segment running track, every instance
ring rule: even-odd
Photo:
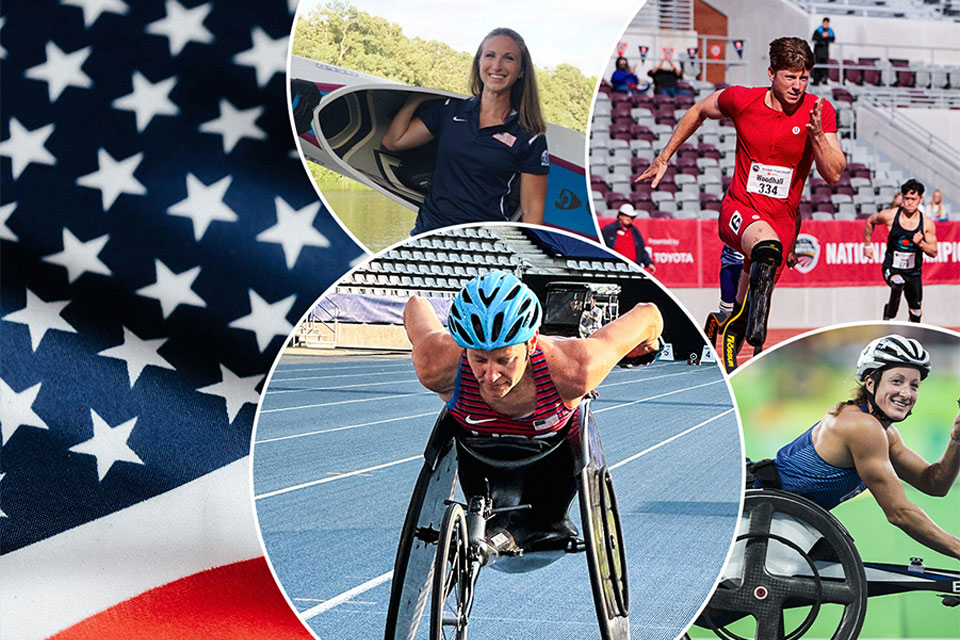
[[[409,356],[284,356],[269,382],[258,419],[253,456],[255,505],[268,558],[290,601],[307,624],[321,640],[382,638],[394,556],[409,496],[421,465],[423,447],[442,402],[417,382]],[[724,561],[737,522],[742,464],[739,429],[726,383],[716,365],[689,366],[684,362],[659,362],[647,367],[614,370],[602,384],[593,406],[616,487],[627,548],[631,598],[631,629],[633,638],[672,640],[703,604]],[[488,569],[481,574],[470,626],[472,638],[577,639],[599,637],[585,557],[577,553],[532,573],[508,574]],[[425,637],[429,625],[423,622],[417,637]],[[574,501],[574,520],[579,524],[579,511]]]

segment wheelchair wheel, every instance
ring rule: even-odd
[[[629,597],[626,558],[617,504],[609,471],[605,466],[600,468],[588,466],[581,473],[580,502],[589,571],[602,639],[607,640],[624,640],[629,638]]]
[[[430,640],[466,640],[468,619],[473,585],[470,573],[466,518],[462,507],[458,504],[450,504],[446,510],[440,528],[440,535],[437,546],[432,593],[430,632]]]
[[[799,496],[777,490],[747,490],[738,542],[744,541],[741,572],[739,584],[733,587],[722,585],[715,591],[701,620],[721,638],[745,640],[722,625],[750,615],[756,620],[755,638],[765,640],[797,640],[808,630],[820,612],[822,604],[836,604],[842,607],[840,619],[830,640],[852,640],[857,637],[864,620],[867,598],[867,586],[863,566],[852,539],[840,523],[824,509]],[[787,632],[784,621],[784,610],[810,606],[809,612],[799,626]]]

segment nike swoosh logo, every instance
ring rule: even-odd
[[[453,120],[457,122],[468,122],[468,120],[464,118],[456,117],[458,116],[453,116]]]
[[[471,425],[475,425],[490,422],[497,420],[495,418],[487,419],[475,419],[468,415],[465,419],[466,422]]]

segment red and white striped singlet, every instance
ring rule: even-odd
[[[575,411],[564,404],[550,376],[544,355],[540,349],[536,349],[531,356],[531,360],[536,388],[536,408],[532,414],[519,418],[506,417],[493,410],[481,396],[477,380],[470,366],[465,353],[461,356],[460,367],[455,384],[454,393],[447,406],[451,414],[462,427],[474,435],[519,435],[529,437],[544,437],[555,433],[564,428]]]

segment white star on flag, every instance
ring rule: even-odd
[[[15,210],[17,204],[15,201],[7,204],[0,206],[0,238],[14,242],[18,242],[18,238],[9,227],[6,223]]]
[[[155,116],[162,115],[172,116],[179,115],[180,111],[179,107],[168,98],[169,94],[177,82],[177,77],[173,76],[153,84],[139,71],[135,71],[132,77],[133,91],[114,100],[110,105],[114,108],[120,110],[133,111],[135,115],[136,126],[138,132],[143,132]]]
[[[286,318],[296,299],[296,295],[291,295],[272,304],[268,303],[250,288],[249,295],[251,306],[251,313],[229,323],[227,327],[251,331],[255,333],[259,351],[263,352],[277,334],[286,337],[292,330],[293,326]]]
[[[154,262],[156,266],[156,281],[152,284],[139,289],[135,292],[141,296],[153,298],[159,300],[164,320],[180,305],[184,304],[206,308],[206,302],[190,288],[202,269],[199,265],[177,275],[158,259]]]
[[[255,122],[265,110],[263,106],[242,110],[236,109],[227,99],[220,99],[220,117],[201,124],[199,130],[206,133],[212,133],[221,135],[224,149],[224,153],[229,153],[242,138],[249,138],[257,140],[262,140],[266,138],[266,134],[263,130],[256,126]]]
[[[0,143],[0,155],[11,157],[12,178],[17,179],[27,166],[32,163],[48,165],[56,165],[56,159],[44,146],[47,140],[55,129],[55,125],[51,123],[29,131],[15,118],[11,117],[9,128],[10,136]]]
[[[112,271],[99,258],[99,254],[109,240],[109,233],[85,242],[81,241],[68,229],[63,228],[63,251],[43,257],[43,261],[65,267],[68,275],[68,282],[72,283],[84,273],[91,273],[112,276]]]
[[[102,482],[115,463],[122,461],[144,465],[143,461],[129,446],[127,442],[137,421],[136,417],[112,427],[91,408],[91,414],[94,433],[93,437],[69,448],[70,452],[95,456],[98,475],[98,480]]]
[[[107,213],[121,193],[133,195],[144,195],[147,191],[143,184],[138,181],[133,175],[142,161],[144,156],[143,152],[131,156],[119,162],[115,159],[104,149],[100,148],[98,152],[98,171],[77,178],[77,185],[100,190],[101,191],[103,211]]]
[[[288,46],[288,36],[282,36],[276,39],[271,38],[261,27],[257,26],[252,29],[251,34],[253,44],[251,48],[237,54],[232,58],[235,64],[243,66],[251,66],[255,68],[258,86],[262,87],[267,85],[274,74],[285,72]]]
[[[26,293],[26,306],[3,317],[4,321],[27,325],[32,349],[35,353],[41,341],[49,330],[56,330],[71,333],[77,333],[77,330],[61,317],[62,310],[70,304],[71,300],[45,301],[28,289]]]
[[[4,399],[0,408],[0,444],[5,445],[21,425],[46,430],[50,428],[43,419],[35,413],[32,407],[41,388],[41,382],[19,392],[14,391],[4,380],[0,379],[0,395]]]
[[[221,382],[197,389],[200,393],[219,396],[225,399],[228,423],[232,423],[245,403],[256,404],[260,398],[256,388],[264,376],[258,375],[243,377],[238,376],[221,363]]]
[[[109,348],[98,353],[101,356],[123,360],[126,365],[130,385],[132,389],[146,366],[153,366],[172,370],[176,368],[158,354],[159,347],[166,342],[166,338],[153,339],[147,340],[142,339],[126,327],[123,327],[124,341],[119,345]]]
[[[193,175],[187,173],[187,198],[172,205],[166,212],[170,215],[190,218],[194,228],[195,239],[198,241],[202,238],[211,222],[215,220],[234,222],[238,219],[236,213],[222,201],[233,179],[229,175],[210,185],[206,185]]]
[[[129,10],[128,5],[121,0],[61,0],[61,4],[75,6],[81,8],[84,22],[84,26],[88,28],[95,23],[102,13],[107,12],[123,15],[127,14]]]
[[[299,210],[295,210],[278,195],[275,199],[275,204],[277,215],[277,224],[258,234],[257,240],[263,242],[276,243],[281,245],[286,261],[287,269],[293,268],[304,246],[329,247],[330,243],[327,238],[314,227],[313,223],[321,208],[321,203],[317,202],[306,206]]]
[[[167,0],[166,5],[166,14],[164,18],[148,24],[146,28],[147,33],[167,37],[170,49],[171,56],[177,56],[190,41],[206,44],[213,42],[214,36],[203,24],[213,7],[212,2],[188,9],[175,0]]]
[[[92,48],[88,46],[68,54],[61,50],[52,40],[46,46],[46,61],[39,65],[26,69],[25,76],[32,79],[43,81],[47,83],[50,102],[55,102],[67,87],[90,88],[93,81],[80,69],[91,53]]]

